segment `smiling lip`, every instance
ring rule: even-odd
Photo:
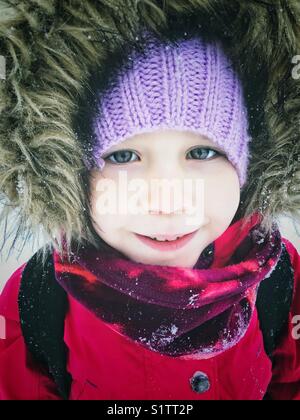
[[[135,233],[136,236],[139,240],[153,249],[161,251],[170,251],[179,249],[183,247],[194,237],[198,230],[193,232],[192,232],[181,237],[175,240],[169,241],[158,241],[147,236],[142,235]]]

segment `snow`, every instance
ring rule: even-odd
[[[190,296],[189,301],[189,305],[194,305],[197,301],[198,297],[199,299],[199,294],[192,294],[194,295]]]
[[[148,341],[147,338],[141,337],[138,338],[138,342],[145,343],[151,350],[156,351],[160,351],[156,348],[158,347],[162,347],[166,346],[172,342],[173,342],[176,337],[177,331],[178,333],[178,328],[175,324],[171,324],[170,326],[161,325],[155,332],[153,332],[151,337]]]

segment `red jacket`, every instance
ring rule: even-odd
[[[69,352],[67,368],[73,379],[70,400],[215,400],[261,400],[267,391],[275,400],[300,400],[300,339],[293,337],[292,330],[296,329],[300,336],[300,330],[295,323],[294,317],[300,315],[300,257],[293,245],[287,240],[283,239],[291,258],[295,276],[295,288],[288,329],[274,355],[274,369],[264,350],[263,340],[256,311],[245,336],[236,346],[209,360],[191,360],[185,361],[162,355],[144,348],[117,333],[69,296],[69,310],[65,319],[65,339]],[[0,298],[0,316],[5,317],[6,339],[1,338],[0,330],[0,400],[6,400],[53,400],[60,399],[54,383],[38,369],[26,350],[20,327],[18,311],[17,297],[24,264],[9,279]],[[209,388],[207,392],[197,393],[192,389],[191,378],[201,372]]]

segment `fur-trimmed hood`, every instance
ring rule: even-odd
[[[0,54],[6,59],[6,79],[0,81],[0,190],[4,204],[3,219],[15,208],[18,212],[18,235],[41,224],[49,235],[56,247],[60,248],[62,231],[68,242],[73,238],[96,242],[89,214],[88,190],[89,186],[83,155],[88,152],[88,127],[83,121],[95,79],[90,77],[96,69],[98,74],[97,83],[105,85],[114,73],[114,68],[124,61],[130,48],[138,48],[142,43],[141,34],[145,27],[170,40],[195,35],[217,39],[222,42],[242,80],[248,107],[252,140],[250,147],[251,158],[247,186],[243,189],[239,215],[246,216],[258,209],[265,215],[266,226],[279,215],[288,213],[300,218],[300,78],[294,76],[295,56],[300,55],[300,4],[298,0],[155,0],[25,0],[0,0]]]

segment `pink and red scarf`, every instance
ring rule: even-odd
[[[215,241],[206,248],[193,268],[174,267],[143,264],[134,262],[113,248],[101,250],[91,246],[79,245],[73,253],[71,261],[67,263],[54,251],[54,257],[56,276],[58,282],[68,293],[96,315],[112,329],[148,349],[173,357],[200,359],[212,357],[232,347],[244,336],[250,323],[255,306],[258,287],[263,280],[268,278],[278,262],[281,252],[281,235],[275,222],[271,234],[265,234],[261,227],[261,215],[257,212],[249,218],[245,228],[241,229],[241,220],[234,223]]]

